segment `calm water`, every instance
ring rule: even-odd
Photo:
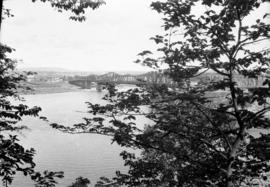
[[[37,165],[36,169],[40,171],[48,170],[53,171],[64,171],[65,177],[59,181],[58,187],[65,187],[74,182],[75,178],[79,176],[86,177],[91,180],[91,187],[102,176],[112,177],[116,170],[126,171],[128,169],[123,166],[123,162],[119,154],[123,149],[115,144],[111,144],[111,140],[107,137],[92,134],[76,135],[65,134],[57,131],[49,127],[48,123],[34,118],[25,118],[21,123],[26,125],[31,129],[23,131],[20,137],[21,142],[24,146],[29,148],[32,147],[36,149],[35,161]],[[85,102],[88,101],[95,103],[105,103],[102,99],[103,94],[94,90],[83,90],[79,92],[75,92],[51,94],[29,95],[24,97],[27,101],[26,103],[30,106],[38,106],[42,107],[41,115],[45,116],[52,122],[56,122],[65,125],[73,125],[71,124],[82,122],[82,117],[86,117],[88,114],[86,113],[87,109]],[[28,178],[21,175],[17,175],[11,187],[34,187],[33,182]],[[138,119],[138,123],[142,128],[146,120],[144,119]]]
[[[119,154],[123,149],[115,144],[111,144],[111,140],[107,137],[92,134],[76,135],[65,134],[57,131],[49,127],[48,123],[42,121],[34,118],[25,118],[22,123],[30,127],[30,130],[25,130],[20,137],[22,144],[27,147],[33,147],[37,153],[35,156],[36,168],[40,171],[46,170],[57,171],[64,171],[65,177],[59,181],[59,187],[65,187],[73,182],[76,177],[81,176],[86,177],[91,180],[92,185],[97,181],[100,176],[113,176],[116,170],[126,171],[123,165],[123,162]],[[26,103],[30,106],[34,106],[36,105],[42,107],[41,115],[46,116],[51,122],[55,122],[66,125],[70,125],[74,123],[82,122],[82,117],[88,116],[85,112],[87,109],[85,102],[89,101],[97,103],[103,103],[102,99],[103,93],[97,92],[94,90],[84,90],[79,92],[75,92],[52,94],[29,95],[24,97],[27,101]],[[12,187],[29,187],[33,186],[31,180],[18,174],[14,181]]]

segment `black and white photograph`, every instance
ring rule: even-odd
[[[0,187],[270,187],[270,0],[0,0]]]

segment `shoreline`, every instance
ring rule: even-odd
[[[23,86],[31,87],[32,91],[31,90],[27,91],[19,91],[19,94],[22,95],[28,95],[47,94],[64,93],[69,92],[77,92],[85,90],[89,90],[89,89],[84,89],[78,86],[73,85],[68,83],[68,82],[47,83],[45,82],[34,82],[32,83],[27,83]],[[123,91],[127,89],[136,87],[136,85],[124,84],[118,84],[117,87],[119,91]],[[91,88],[90,90],[92,89],[94,88]]]
[[[69,92],[75,92],[84,90],[82,89],[81,88],[70,84],[66,82],[47,83],[44,82],[36,82],[32,83],[26,83],[25,86],[29,87],[33,90],[25,91],[20,91],[19,94],[22,95],[29,95],[46,94],[62,93]]]

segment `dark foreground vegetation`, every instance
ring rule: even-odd
[[[152,9],[163,15],[165,35],[151,38],[159,47],[158,51],[164,54],[158,58],[153,57],[154,52],[144,51],[139,54],[143,58],[137,62],[150,67],[170,77],[178,87],[172,89],[167,84],[158,84],[146,85],[124,92],[117,92],[113,86],[108,86],[109,93],[103,98],[110,104],[102,105],[89,103],[89,111],[95,117],[85,119],[85,123],[77,124],[72,127],[66,127],[55,124],[51,126],[65,132],[74,133],[95,133],[113,137],[112,141],[124,147],[143,150],[140,156],[125,151],[120,154],[129,168],[128,173],[116,172],[116,176],[111,179],[103,179],[99,183],[103,185],[114,186],[216,186],[220,187],[270,185],[268,177],[270,168],[269,145],[270,136],[268,132],[270,122],[268,113],[269,111],[270,82],[267,72],[269,68],[269,37],[270,27],[267,12],[264,17],[258,19],[253,23],[246,20],[263,5],[262,1],[253,1],[191,0],[187,1],[169,0],[165,2],[155,2],[151,4]],[[261,86],[247,90],[236,81],[239,76],[248,79],[259,79],[264,76]],[[208,81],[201,81],[201,85],[191,87],[190,82],[195,77],[202,76],[210,71],[215,73],[219,77]],[[136,121],[137,116],[143,116],[153,122],[146,125],[145,129],[138,129]],[[225,90],[223,97],[218,94],[220,90]],[[215,103],[210,96],[215,93]],[[200,6],[200,14],[194,10]],[[259,133],[255,136],[253,131],[267,133]],[[255,49],[252,45],[257,44]]]
[[[270,125],[269,112],[270,82],[267,72],[270,68],[269,57],[269,40],[270,32],[269,17],[267,13],[253,23],[247,20],[267,1],[247,0],[170,0],[151,3],[152,9],[163,15],[165,35],[151,38],[159,47],[158,51],[161,56],[157,59],[154,52],[144,51],[138,54],[144,58],[135,62],[151,67],[172,79],[177,87],[172,89],[167,84],[154,84],[146,85],[123,92],[118,92],[113,85],[108,85],[108,93],[104,98],[110,104],[102,105],[88,102],[89,112],[94,117],[84,118],[85,122],[68,127],[53,123],[52,127],[67,133],[94,133],[112,137],[113,142],[127,148],[140,149],[142,155],[135,155],[125,150],[121,154],[126,166],[130,168],[127,174],[117,171],[114,178],[102,177],[96,186],[176,186],[191,187],[210,186],[214,187],[261,186],[270,185],[269,179],[270,163],[270,138],[269,129]],[[14,137],[1,135],[1,171],[0,175],[6,185],[12,182],[12,176],[18,171],[22,171],[38,183],[37,186],[55,186],[53,176],[60,177],[62,173],[45,172],[43,176],[33,170],[33,150],[25,150],[21,145],[17,144]],[[7,96],[16,96],[16,84],[20,80],[12,75],[12,61],[4,55],[11,49],[1,45],[1,58],[2,74],[6,81],[1,81],[1,109],[1,131],[14,131],[14,124],[24,115],[37,115],[39,108],[29,109],[25,106],[13,106],[5,100]],[[256,79],[264,76],[262,86],[245,91],[235,79],[236,75]],[[209,71],[214,72],[223,78],[202,82],[200,86],[190,86],[190,80]],[[153,123],[145,124],[145,129],[139,129],[136,123],[137,116],[143,116]],[[218,98],[214,103],[208,93],[215,93],[221,90],[226,90],[226,97]],[[201,7],[201,13],[197,12],[194,8]],[[260,132],[255,136],[254,131]],[[9,64],[7,69],[4,64]],[[64,8],[70,8],[67,4]],[[259,106],[251,109],[254,105]]]
[[[29,177],[34,181],[36,187],[54,187],[57,183],[56,178],[63,178],[63,172],[56,172],[48,171],[40,172],[35,170],[35,165],[33,158],[35,153],[35,149],[25,149],[20,143],[16,134],[19,131],[28,127],[25,126],[19,126],[17,123],[25,116],[31,116],[38,117],[43,120],[46,120],[46,118],[38,115],[42,108],[35,106],[37,107],[30,108],[24,104],[14,104],[9,101],[13,100],[18,101],[15,103],[22,103],[23,99],[18,94],[23,90],[28,91],[30,88],[21,83],[26,82],[27,77],[33,73],[29,72],[19,73],[15,70],[17,61],[8,56],[15,50],[1,42],[0,45],[0,176],[3,186],[7,187],[11,184],[17,172],[20,172]],[[77,21],[82,21],[86,18],[82,14],[86,8],[90,8],[95,9],[104,2],[98,1],[73,1],[75,2],[68,1],[40,0],[43,2],[47,2],[60,11],[70,11],[74,14],[70,18]],[[0,32],[1,30],[2,20],[12,16],[11,10],[3,8],[4,0],[0,0]],[[83,178],[78,178],[72,186],[77,186],[81,185],[81,187],[85,186],[89,183]]]

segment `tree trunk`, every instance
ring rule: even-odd
[[[242,133],[238,135],[238,136],[235,142],[232,147],[231,151],[230,152],[230,156],[228,165],[227,170],[227,177],[226,175],[227,179],[226,186],[229,187],[233,187],[233,183],[232,178],[233,171],[232,166],[234,162],[237,155],[237,152],[243,140],[242,136],[244,132],[244,130],[242,130]]]
[[[3,0],[0,0],[0,35],[1,33],[2,19],[3,3]]]

